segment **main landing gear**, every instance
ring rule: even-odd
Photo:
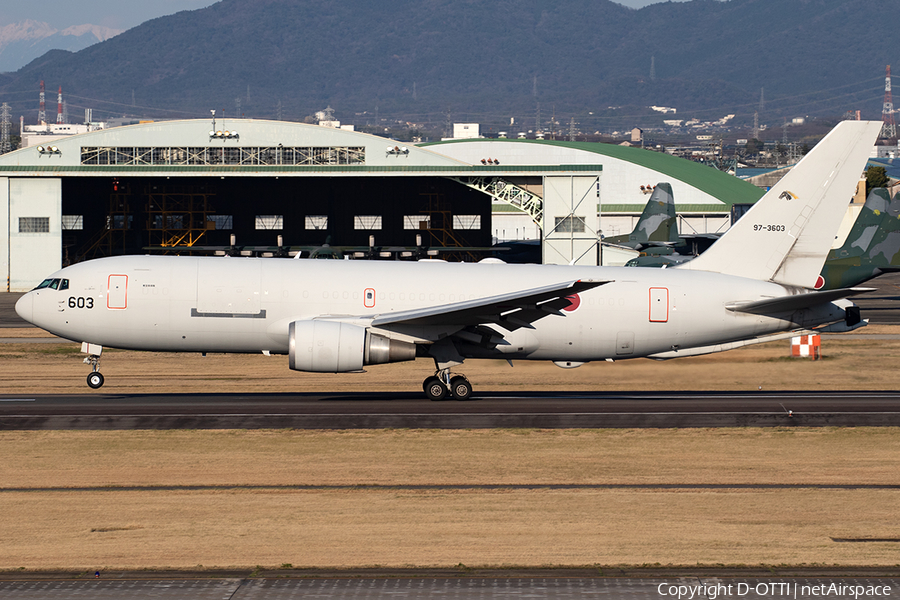
[[[90,364],[92,368],[92,372],[87,377],[87,385],[93,389],[99,389],[104,383],[104,377],[99,371],[99,366],[100,356],[98,355],[92,354],[83,361],[86,364]]]
[[[452,376],[448,368],[436,372],[435,375],[426,379],[423,384],[423,388],[426,395],[431,401],[439,401],[451,397],[458,400],[466,400],[472,395],[472,387],[466,376],[459,374]]]

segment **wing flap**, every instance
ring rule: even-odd
[[[467,301],[397,312],[386,313],[376,316],[370,324],[374,327],[383,327],[395,325],[412,326],[456,326],[463,327],[485,323],[495,323],[510,331],[523,327],[530,327],[532,322],[549,315],[570,303],[564,298],[611,282],[596,280],[575,280]]]

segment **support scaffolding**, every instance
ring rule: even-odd
[[[75,262],[112,255],[127,254],[134,221],[133,204],[130,187],[116,182],[114,184],[114,189],[109,198],[105,227],[101,230],[83,246],[83,249],[76,253]]]
[[[543,229],[543,199],[525,189],[498,177],[448,177],[452,180],[488,195],[493,199],[513,206],[528,214],[537,225]]]
[[[213,195],[202,188],[191,186],[168,189],[162,186],[148,186],[146,193],[146,205],[145,212],[147,220],[146,227],[148,234],[148,246],[162,248],[189,247],[199,244],[209,230],[215,228],[215,223],[207,218],[215,212],[211,206],[210,199]]]
[[[425,246],[436,246],[444,248],[451,247],[459,247],[463,248],[469,246],[466,240],[460,236],[453,228],[453,217],[452,212],[442,194],[438,193],[424,193],[419,195],[426,197],[426,208],[419,212],[428,216],[427,223],[427,231],[429,239]],[[448,260],[468,260],[475,261],[479,258],[472,252],[462,250],[458,252],[441,254]]]

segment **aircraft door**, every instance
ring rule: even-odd
[[[669,321],[669,293],[667,288],[649,287],[649,322],[665,323]]]
[[[108,279],[107,302],[108,309],[123,309],[127,308],[127,287],[128,275],[110,275]]]

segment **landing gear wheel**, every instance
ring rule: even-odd
[[[469,381],[463,376],[455,376],[450,379],[450,391],[453,397],[458,400],[466,400],[472,395],[472,387]]]
[[[93,389],[97,389],[101,387],[104,383],[104,376],[99,372],[91,372],[87,377],[87,385]]]
[[[426,379],[423,385],[424,392],[430,401],[439,401],[444,399],[448,393],[448,389],[439,378],[433,376]]]

